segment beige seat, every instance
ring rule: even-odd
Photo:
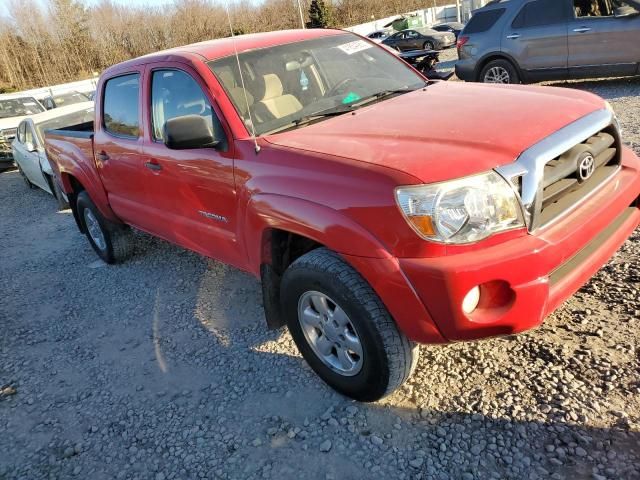
[[[250,108],[254,103],[254,97],[247,91],[245,99],[245,92],[241,86],[236,81],[233,73],[230,71],[223,71],[219,73],[220,80],[227,91],[232,101],[240,111],[241,115],[246,118],[248,114],[247,107],[247,102]]]
[[[283,86],[279,77],[274,74],[268,74],[264,76],[265,91],[264,96],[261,102],[275,118],[281,118],[299,111],[303,109],[303,107],[299,100],[294,95],[288,94],[283,94]]]

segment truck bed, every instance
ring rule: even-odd
[[[62,129],[57,129],[45,130],[45,137],[46,139],[49,135],[57,137],[91,138],[94,133],[94,122],[90,121],[66,127]]]

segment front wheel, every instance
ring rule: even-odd
[[[281,288],[281,300],[284,314],[291,334],[302,355],[312,368],[325,382],[338,391],[359,401],[376,401],[392,393],[408,379],[415,368],[419,353],[417,347],[401,333],[380,299],[367,282],[337,254],[321,247],[301,257],[284,272]]]
[[[118,263],[126,259],[130,254],[133,248],[133,240],[131,231],[127,226],[117,225],[110,222],[102,216],[85,190],[78,194],[77,201],[77,211],[83,225],[85,233],[91,245],[94,250],[102,260],[109,264]]]
[[[423,46],[423,50],[435,50],[435,47],[433,42],[429,41],[426,41]]]
[[[480,79],[482,83],[505,84],[515,84],[520,83],[518,72],[514,66],[508,60],[495,60],[488,63],[483,69],[480,75]]]

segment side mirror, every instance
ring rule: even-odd
[[[27,142],[26,144],[25,142],[25,147],[28,152],[35,152],[37,149],[35,145],[31,142]]]
[[[191,149],[215,147],[220,143],[215,137],[212,128],[207,122],[205,118],[199,115],[185,115],[167,120],[164,126],[164,143],[168,148],[177,150],[184,149]]]
[[[619,7],[614,10],[614,17],[617,18],[621,18],[634,16],[640,14],[640,12],[634,8],[629,6],[622,6],[624,7]]]

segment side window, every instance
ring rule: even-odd
[[[163,133],[165,122],[173,118],[188,115],[200,115],[206,119],[213,131],[219,132],[218,127],[218,122],[214,122],[214,114],[210,104],[197,82],[187,73],[177,70],[158,70],[153,72],[151,97],[152,107],[152,131],[154,140],[163,141]]]
[[[414,31],[410,31],[406,33],[406,37],[410,39],[418,38],[419,36],[420,35],[416,32]]]
[[[512,25],[513,28],[526,28],[558,24],[566,21],[565,4],[556,0],[535,0],[525,5],[517,16]]]
[[[470,34],[481,33],[489,31],[496,23],[504,13],[506,9],[502,8],[500,9],[495,9],[487,11],[482,11],[474,14],[464,30],[464,34]]]
[[[135,138],[139,137],[139,74],[136,73],[113,78],[107,81],[104,88],[103,111],[103,122],[105,130],[113,134]]]
[[[19,126],[17,133],[17,137],[19,142],[24,144],[25,142],[25,132],[26,122],[22,122]]]
[[[25,128],[25,139],[24,143],[27,144],[35,145],[35,143],[33,133],[31,127],[26,124],[24,124]]]
[[[621,0],[574,0],[573,3],[576,18],[587,17],[604,17],[613,16],[617,8],[630,8],[630,4]]]

